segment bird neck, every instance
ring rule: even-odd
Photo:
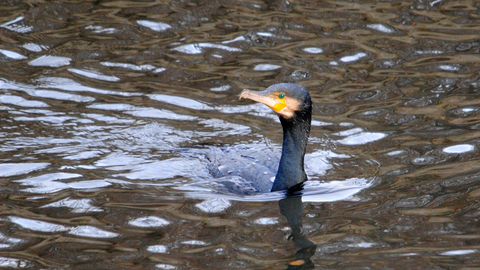
[[[311,114],[307,113],[304,115],[294,115],[291,119],[287,119],[280,117],[283,129],[283,140],[282,153],[276,177],[272,187],[272,191],[286,190],[307,180],[306,174],[304,170],[304,159],[311,123]]]

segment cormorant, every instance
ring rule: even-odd
[[[283,139],[282,154],[280,160],[278,169],[271,191],[287,190],[306,181],[307,177],[304,168],[304,158],[311,125],[312,102],[308,91],[302,86],[291,83],[283,83],[270,86],[265,90],[260,92],[256,92],[246,89],[241,92],[240,99],[247,99],[265,104],[277,114],[283,127]]]

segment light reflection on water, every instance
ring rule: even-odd
[[[84,2],[26,3],[13,1],[0,6],[0,63],[0,197],[0,268],[99,269],[104,266],[120,269],[254,269],[371,268],[414,269],[480,267],[477,219],[479,215],[478,108],[480,104],[478,70],[478,4],[443,1],[419,1],[410,3],[319,1],[221,2]],[[259,90],[278,82],[294,82],[307,86],[314,100],[313,126],[305,161],[308,178],[301,197],[286,197],[282,192],[240,195],[219,189],[211,169],[228,170],[228,161],[246,159],[248,164],[261,163],[253,157],[266,154],[274,164],[280,153],[282,135],[278,118],[264,105],[237,101],[241,88]]]

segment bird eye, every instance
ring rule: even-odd
[[[285,98],[285,93],[280,93],[278,97],[281,99]]]

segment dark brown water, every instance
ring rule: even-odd
[[[0,267],[22,269],[434,269],[480,269],[480,164],[478,156],[480,149],[480,4],[472,1],[412,1],[408,2],[356,1],[224,1],[0,1]],[[279,82],[295,82],[308,88],[314,100],[313,126],[305,163],[310,180],[302,197],[284,199],[282,192],[244,196],[217,191],[207,158],[231,153],[280,153],[282,135],[279,121],[267,107],[237,100],[243,88],[258,90]]]

